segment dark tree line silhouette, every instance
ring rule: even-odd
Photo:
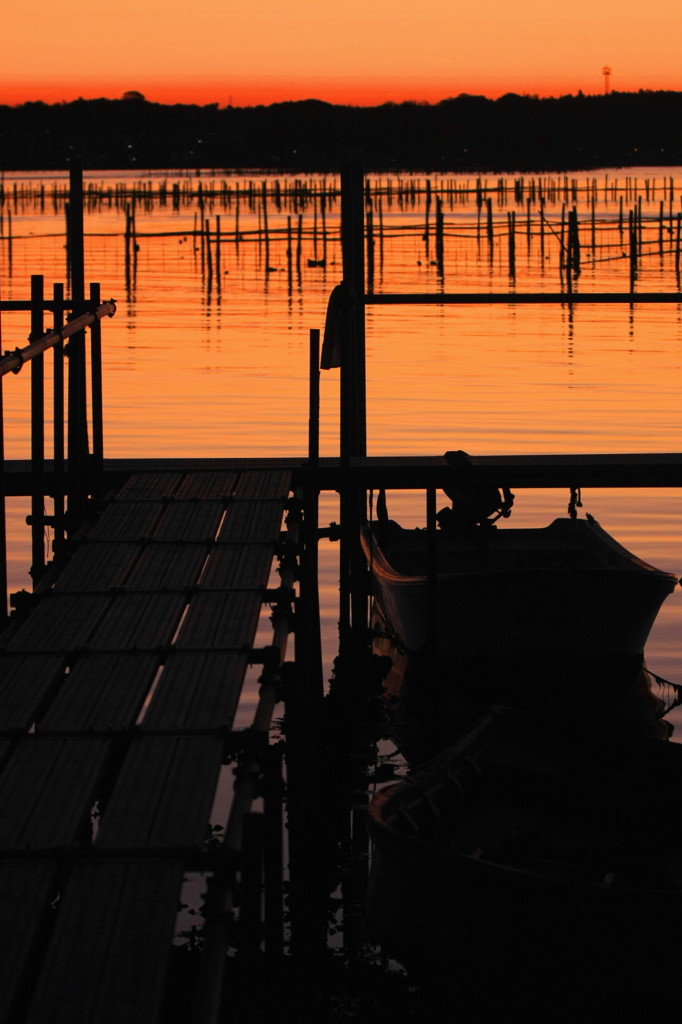
[[[342,106],[311,100],[245,108],[151,103],[131,92],[122,100],[84,100],[50,105],[37,101],[14,107],[0,106],[0,170],[60,169],[76,158],[86,169],[153,168],[264,168],[276,170],[336,171],[344,149],[361,149],[367,170],[533,171],[645,165],[662,166],[682,165],[682,92],[641,91],[597,96],[574,95],[548,99],[509,93],[495,100],[466,94],[434,104],[390,103],[375,107]]]

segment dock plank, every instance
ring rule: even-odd
[[[0,988],[0,1024],[15,1024],[22,1017],[18,1002],[23,990],[31,981],[35,953],[41,945],[48,922],[55,917],[53,902],[57,895],[57,867],[51,860],[37,860],[25,861],[0,861],[0,963],[2,967],[2,984]]]
[[[102,818],[95,844],[98,849],[128,848],[139,847],[147,850],[155,848],[200,847],[205,840],[225,743],[220,736],[141,736],[132,744]]]
[[[114,731],[131,728],[137,720],[158,671],[159,659],[157,655],[137,653],[115,655],[94,653],[81,655],[67,676],[62,687],[43,715],[38,718],[36,729],[41,734],[51,731]]]
[[[154,539],[169,542],[192,541],[214,541],[223,517],[225,507],[223,501],[215,501],[179,501],[168,504],[165,508],[151,535]]]
[[[278,471],[270,469],[261,469],[242,473],[234,493],[235,499],[253,499],[270,500],[277,499],[281,503],[286,499],[291,488],[292,474],[290,469],[282,469]]]
[[[157,1020],[161,1004],[183,874],[181,859],[147,860],[141,861],[85,861],[76,865],[63,898],[55,928],[27,1018],[27,1024],[149,1024]]]
[[[219,499],[224,501],[233,495],[237,483],[241,476],[236,470],[216,470],[189,474],[185,476],[175,496],[179,500],[200,499],[204,501]]]
[[[181,619],[187,600],[182,594],[154,594],[133,592],[113,597],[106,613],[90,636],[90,648],[95,649],[128,649],[162,647],[170,643]]]
[[[256,499],[241,499],[230,502],[217,539],[222,542],[262,542],[264,538],[276,538],[281,525],[283,516],[281,502],[276,500],[268,501],[260,501]]]
[[[143,502],[148,501],[163,502],[175,495],[185,479],[185,473],[181,471],[171,471],[158,470],[148,473],[133,473],[119,489],[115,497],[116,502]]]
[[[140,541],[152,535],[155,526],[165,510],[165,503],[148,501],[149,502],[115,501],[106,507],[105,511],[89,533],[84,543],[88,545],[99,542],[126,541]]]
[[[122,542],[115,544],[87,544],[87,554],[83,549],[65,566],[54,586],[54,592],[61,593],[105,592],[122,588],[126,583],[142,551],[141,544]]]
[[[248,663],[246,654],[202,653],[175,651],[169,657],[163,669],[143,723],[144,730],[163,729],[180,731],[184,729],[230,729],[233,723]]]
[[[260,591],[234,591],[227,592],[207,592],[194,595],[189,605],[187,613],[178,634],[175,645],[178,650],[195,648],[212,649],[241,648],[250,645],[255,634],[262,604],[262,595]]]
[[[254,587],[266,587],[270,577],[273,559],[272,545],[225,543],[220,542],[213,546],[209,551],[200,582],[202,588],[224,589]]]
[[[0,734],[6,734],[18,731],[26,731],[40,715],[49,702],[52,696],[63,683],[66,664],[66,659],[59,655],[31,654],[0,654]]]
[[[73,737],[44,737],[28,736],[19,743],[0,774],[0,850],[56,850],[69,847],[81,840],[89,829],[90,815],[111,748],[111,741],[105,738]]]
[[[198,583],[202,568],[211,549],[209,545],[202,541],[197,543],[189,542],[183,544],[159,542],[149,543],[139,550],[137,561],[126,582],[126,590],[147,590],[160,592],[191,588]]]
[[[4,635],[6,652],[31,651],[42,653],[69,651],[87,645],[93,632],[110,607],[112,599],[107,596],[47,593],[26,619],[10,627]]]

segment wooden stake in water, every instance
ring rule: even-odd
[[[204,228],[204,240],[206,257],[207,277],[207,294],[210,296],[212,290],[213,270],[212,260],[210,223],[208,218],[206,218]]]
[[[634,208],[629,211],[629,243],[630,291],[634,292],[636,278],[637,276],[637,259],[638,251],[636,215]]]
[[[436,217],[435,224],[436,246],[436,260],[438,273],[442,280],[444,277],[444,219],[442,207],[442,202],[440,196],[436,196]]]
[[[596,238],[595,199],[595,191],[593,190],[591,197],[591,250],[594,257],[596,250]],[[596,181],[595,183],[595,190],[596,188]]]
[[[494,233],[493,226],[492,203],[491,198],[486,198],[487,220],[487,235],[489,247],[489,256],[491,263],[493,256]]]
[[[291,215],[287,215],[287,239],[286,248],[287,268],[288,294],[291,295],[293,282],[292,251],[292,234]]]
[[[300,279],[301,267],[302,246],[303,228],[303,216],[300,212],[298,215],[297,236],[296,259],[297,272]]]
[[[216,215],[216,250],[215,255],[217,292],[220,296],[221,288],[221,219],[220,215]]]
[[[508,247],[509,275],[513,281],[516,275],[515,264],[515,226],[516,212],[510,209],[507,214],[508,230]]]
[[[383,216],[383,205],[382,200],[380,197],[378,206],[379,222],[379,255],[380,275],[383,270],[384,254],[384,239]]]
[[[326,266],[327,258],[327,237],[326,214],[326,196],[324,190],[320,193],[320,215],[322,239],[322,257],[323,265]]]
[[[267,204],[267,183],[263,180],[261,193],[262,195],[262,215],[263,233],[265,245],[265,269],[266,275],[270,270],[270,258],[269,235],[268,227]]]

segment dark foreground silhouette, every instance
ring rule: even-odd
[[[0,170],[56,169],[78,158],[86,169],[161,168],[254,168],[315,171],[337,171],[344,148],[360,148],[368,170],[523,171],[586,169],[600,167],[671,166],[682,162],[682,92],[637,92],[592,96],[581,95],[546,99],[509,93],[496,100],[464,94],[433,105],[410,102],[372,107],[335,106],[315,99],[248,108],[155,104],[132,92],[119,100],[103,99],[48,105],[39,101],[0,109]]]

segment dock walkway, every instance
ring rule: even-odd
[[[11,626],[0,638],[0,958],[3,965],[0,1022],[149,1023],[157,1019],[184,876],[203,845],[280,535],[292,474],[286,470],[203,469],[136,473],[128,479],[81,542],[52,587],[46,589],[27,618]]]

